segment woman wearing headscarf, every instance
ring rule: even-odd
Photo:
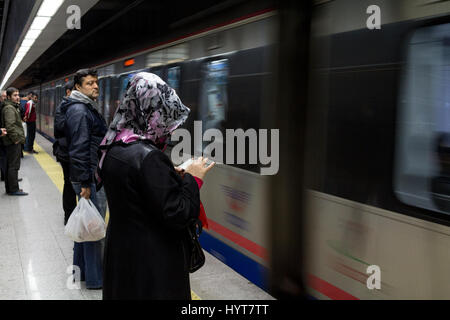
[[[185,122],[190,112],[189,108],[182,103],[175,91],[156,75],[149,73],[138,73],[131,79],[124,98],[102,143],[103,155],[99,164],[101,180],[104,184],[110,210],[110,218],[107,231],[104,259],[103,299],[176,299],[191,300],[187,228],[188,224],[199,218],[200,206],[199,190],[202,185],[205,174],[213,167],[214,163],[206,167],[206,159],[199,158],[182,173],[174,167],[170,159],[164,154],[165,142],[173,131]],[[202,215],[201,219],[205,224],[206,218]]]

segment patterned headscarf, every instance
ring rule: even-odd
[[[156,75],[151,73],[141,72],[132,77],[123,100],[117,110],[113,120],[105,137],[101,144],[101,149],[105,149],[111,144],[120,140],[125,143],[130,143],[139,140],[151,140],[157,145],[163,143],[173,131],[185,122],[191,110],[183,104],[173,88],[168,86],[161,78]],[[100,163],[101,168],[105,155],[105,150]]]

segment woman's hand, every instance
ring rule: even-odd
[[[81,188],[81,192],[80,196],[86,199],[87,200],[89,200],[91,195],[91,190],[88,186],[88,188]]]
[[[202,180],[204,180],[204,178],[207,172],[213,168],[216,162],[212,162],[209,166],[206,166],[208,158],[201,157],[193,161],[193,163],[192,163],[186,168],[185,172],[186,172]]]
[[[175,169],[178,175],[182,178],[184,178],[185,170],[181,168],[177,167],[175,167]]]

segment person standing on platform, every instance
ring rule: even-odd
[[[27,129],[27,133],[25,146],[24,151],[31,153],[37,154],[38,152],[34,150],[34,144],[36,133],[36,106],[38,102],[38,96],[34,91],[31,95],[31,99],[26,103],[24,120],[26,123]]]
[[[25,96],[24,94],[24,96],[20,98],[20,109],[21,117],[22,119],[25,115],[26,107],[27,102],[31,100],[32,98],[32,92],[30,92]]]
[[[26,109],[26,105],[32,98],[33,92],[29,92],[27,95],[20,98],[20,111],[21,119],[23,120],[25,116]],[[25,158],[24,157],[23,151],[25,150],[25,146],[23,143],[21,146],[21,158]]]
[[[70,98],[73,88],[73,82],[69,80],[64,87],[66,95],[62,102],[57,108],[55,113],[54,132],[54,136],[56,140],[53,145],[53,154],[61,165],[63,171],[64,181],[63,195],[64,225],[66,225],[71,214],[75,209],[77,204],[75,191],[70,180],[70,162],[67,141],[64,130],[65,120],[65,115],[61,113],[61,108],[64,104],[68,108],[70,103],[78,103],[78,100],[71,100]]]
[[[3,144],[3,141],[4,140],[0,139],[0,169],[1,181],[5,181],[6,163],[6,150]],[[1,112],[3,107],[3,103],[6,99],[6,90],[1,90],[0,97],[0,119],[1,117]],[[6,135],[6,129],[2,128],[1,130],[2,130],[0,137],[2,137]],[[0,122],[0,127],[4,127],[4,124]]]
[[[207,159],[196,159],[182,174],[164,153],[166,143],[173,131],[184,123],[191,110],[183,104],[174,90],[156,75],[143,72],[135,75],[131,80],[124,98],[117,111],[101,146],[103,154],[99,164],[99,173],[105,188],[110,209],[110,219],[108,223],[105,251],[103,300],[129,299],[138,300],[156,299],[191,300],[189,273],[189,260],[190,262],[188,226],[199,218],[203,226],[207,224],[206,215],[202,216],[200,201],[200,190],[205,175],[215,164],[206,165]]]
[[[100,213],[104,217],[106,213],[106,197],[102,188],[97,190],[94,174],[98,163],[98,148],[107,131],[106,122],[98,111],[97,99],[99,95],[99,91],[97,71],[90,69],[78,70],[74,77],[74,89],[70,96],[70,101],[62,104],[61,111],[65,116],[65,135],[67,139],[70,164],[70,178],[74,189],[78,196],[92,201]],[[74,260],[73,264],[79,267],[81,272],[81,281],[86,280],[86,289],[101,289],[103,285],[102,266],[103,262],[102,249],[102,241],[75,243],[74,248]]]
[[[4,125],[7,131],[7,135],[2,138],[6,149],[7,166],[6,171],[5,182],[6,194],[13,196],[25,196],[29,194],[22,191],[24,190],[19,189],[19,184],[18,173],[20,169],[20,162],[21,146],[25,141],[25,135],[22,124],[22,120],[20,114],[20,98],[18,89],[14,88],[9,88],[7,91],[7,98],[2,109],[1,118]]]

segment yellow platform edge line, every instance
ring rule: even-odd
[[[62,195],[64,185],[64,181],[62,169],[60,165],[42,148],[39,144],[35,143],[34,148],[39,154],[32,154],[41,167],[47,175],[55,185]],[[191,290],[191,294],[192,300],[202,300],[195,292]],[[109,219],[109,212],[107,212],[105,218],[106,224]]]

